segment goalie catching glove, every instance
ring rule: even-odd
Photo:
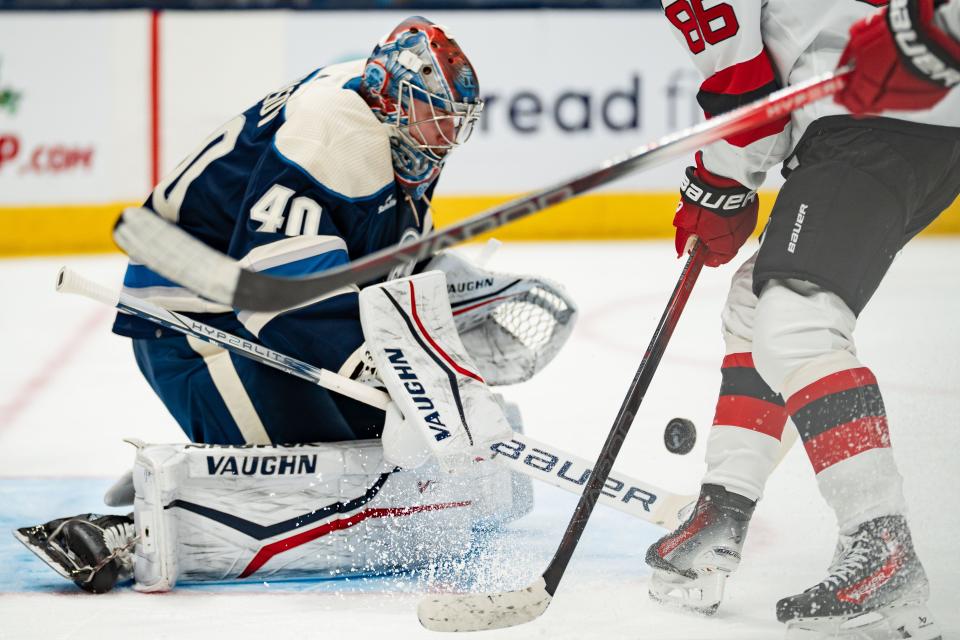
[[[446,275],[446,288],[454,321],[460,340],[475,363],[486,383],[491,386],[515,384],[530,379],[554,358],[569,338],[577,318],[577,307],[561,285],[540,277],[493,272],[473,264],[457,252],[447,250],[439,254],[427,264],[426,270],[440,270]]]

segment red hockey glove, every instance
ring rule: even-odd
[[[844,89],[835,96],[835,101],[855,114],[876,113],[889,109],[904,110],[929,109],[942,99],[951,87],[960,86],[960,42],[937,27],[932,21],[937,0],[894,0],[890,6],[855,23],[850,29],[850,39],[839,64],[853,63],[855,67]]]
[[[702,164],[702,155],[699,151],[696,155],[696,166],[688,167],[681,188],[681,198],[673,223],[676,228],[675,245],[679,257],[683,254],[690,236],[695,234],[706,245],[707,253],[704,264],[708,266],[719,266],[731,260],[756,227],[758,210],[758,200],[755,193],[734,180],[710,173]]]

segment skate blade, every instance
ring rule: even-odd
[[[655,570],[648,583],[648,592],[651,599],[665,606],[686,612],[712,617],[717,611],[722,598],[725,582],[729,574],[725,572],[713,572],[702,575],[696,579],[691,579],[668,572]]]
[[[63,577],[69,580],[73,580],[73,578],[65,567],[60,563],[58,559],[48,553],[45,548],[37,544],[35,540],[28,534],[32,527],[26,527],[12,531],[14,536],[18,540],[46,564]]]
[[[809,618],[792,621],[787,624],[786,640],[891,640],[905,638],[913,640],[943,640],[939,628],[925,604],[921,603],[907,603],[888,606],[863,614],[848,618]]]

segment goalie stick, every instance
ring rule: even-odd
[[[369,405],[384,409],[389,401],[388,394],[351,379],[283,354],[131,295],[107,288],[65,267],[59,271],[56,287],[58,292],[77,294],[194,338],[200,339]],[[579,494],[589,474],[589,461],[533,439],[524,434],[514,433],[510,440],[493,443],[491,459],[515,471],[564,490]],[[697,498],[693,495],[676,494],[656,486],[619,473],[611,473],[604,485],[600,500],[607,506],[668,529],[675,528],[679,523],[679,511]]]
[[[211,248],[174,224],[144,208],[131,208],[124,211],[114,230],[115,241],[130,257],[162,275],[210,299],[238,309],[257,311],[277,311],[301,305],[324,294],[350,284],[364,283],[385,275],[396,266],[423,259],[443,249],[560,203],[637,170],[654,166],[728,136],[746,131],[783,116],[809,103],[834,94],[843,87],[848,69],[841,69],[777,91],[764,98],[606,161],[600,168],[475,215],[409,243],[392,246],[341,266],[308,277],[286,278],[267,275],[244,268],[235,260]]]
[[[599,455],[596,464],[551,562],[540,577],[524,589],[493,593],[440,594],[422,600],[418,607],[418,618],[423,626],[433,631],[478,631],[508,627],[532,621],[544,613],[556,591],[599,497],[606,478],[621,448],[703,265],[705,248],[698,240],[686,263]]]

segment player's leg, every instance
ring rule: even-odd
[[[910,538],[901,478],[892,455],[886,413],[875,376],[858,358],[852,337],[857,317],[877,288],[918,215],[930,221],[929,204],[942,201],[944,167],[956,166],[958,141],[913,124],[901,132],[882,121],[872,124],[827,118],[811,127],[798,147],[799,167],[790,175],[778,199],[761,248],[754,275],[755,288],[760,292],[754,331],[754,359],[763,378],[787,399],[787,410],[796,425],[814,469],[820,491],[837,516],[842,542],[823,582],[800,594],[778,602],[778,619],[789,624],[790,633],[836,634],[831,637],[862,633],[867,637],[886,637],[901,625],[915,638],[934,638],[939,634],[925,606],[928,584]],[[960,180],[955,169],[946,169],[955,196]]]
[[[881,612],[880,624],[892,629],[905,624],[917,638],[934,638],[937,634],[934,628],[920,629],[932,619],[925,608],[928,586],[924,571],[914,551],[907,523],[902,481],[891,451],[888,425],[882,397],[874,374],[860,363],[853,348],[852,335],[855,317],[838,296],[804,280],[771,280],[765,287],[758,306],[757,363],[768,380],[783,379],[783,394],[788,397],[787,408],[798,429],[815,472],[820,492],[836,513],[841,537],[840,548],[824,581],[804,593],[779,601],[777,608],[778,619],[791,624],[794,633],[807,630],[839,632],[842,626],[868,612]],[[776,338],[771,337],[765,327],[770,327]]]
[[[195,339],[178,336],[155,339],[136,339],[133,343],[136,360],[147,380],[189,438],[196,443],[235,445],[262,445],[274,442],[309,442],[342,441],[378,437],[383,425],[383,411],[335,395],[310,383]],[[62,576],[72,578],[81,588],[98,593],[110,589],[115,582],[131,577],[134,522],[130,516],[83,514],[67,518],[58,518],[48,523],[19,529],[14,535]],[[108,506],[127,507],[134,505],[134,475],[129,471],[108,490],[103,500]]]
[[[271,440],[260,418],[252,407],[251,400],[239,377],[237,370],[226,351],[197,339],[179,336],[157,339],[133,339],[133,349],[137,364],[147,381],[191,441],[210,444],[269,444]]]
[[[382,425],[382,412],[370,409],[351,400],[335,398],[330,391],[197,339],[177,336],[155,340],[134,339],[134,351],[139,366],[150,384],[191,441],[209,444],[260,444],[351,440],[358,437],[347,416],[356,420],[357,431],[368,437],[376,437],[375,429]]]
[[[721,367],[722,382],[706,452],[707,471],[702,481],[701,493],[688,519],[676,530],[661,538],[648,549],[646,561],[654,570],[649,585],[650,596],[655,600],[708,614],[715,612],[722,598],[725,580],[737,568],[750,519],[756,503],[762,495],[766,480],[780,455],[780,441],[787,417],[782,398],[770,389],[757,372],[752,359],[753,324],[757,299],[751,287],[755,255],[741,266],[734,276],[722,316],[726,354]]]

